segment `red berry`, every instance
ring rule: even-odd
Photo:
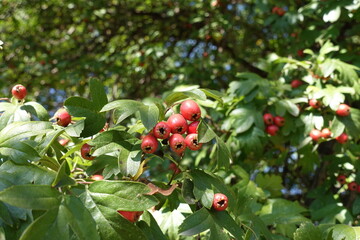
[[[107,124],[106,122],[104,126],[99,132],[99,133],[103,132],[107,130],[108,130],[109,126],[108,122]]]
[[[63,108],[61,108],[55,113],[54,117],[58,125],[61,126],[65,127],[69,125],[71,122],[71,115]]]
[[[139,220],[140,217],[143,213],[143,211],[122,211],[118,210],[117,212],[121,215],[126,219],[133,223]]]
[[[67,143],[71,140],[63,138],[59,140],[59,143],[63,146],[67,145]]]
[[[275,116],[274,119],[275,126],[276,125],[279,127],[281,127],[285,125],[285,119],[283,117],[279,116]]]
[[[142,151],[149,154],[153,153],[157,150],[158,146],[158,142],[156,138],[151,134],[147,134],[142,140],[141,147]]]
[[[87,160],[93,160],[95,157],[91,155],[91,148],[93,147],[88,144],[86,142],[81,148],[81,154],[82,158],[86,159]]]
[[[277,133],[279,129],[279,127],[275,125],[270,125],[266,127],[266,132],[272,136],[275,136]]]
[[[162,121],[162,122],[157,123],[153,129],[153,133],[156,138],[163,139],[167,139],[169,136],[171,132],[171,130],[169,126],[166,122]]]
[[[191,121],[195,121],[199,119],[201,116],[201,111],[199,106],[195,101],[191,100],[186,100],[182,102],[180,106],[180,112],[183,117],[187,120]]]
[[[348,189],[351,191],[357,191],[358,186],[356,182],[354,180],[352,183],[351,181],[348,185]]]
[[[337,177],[337,181],[342,185],[346,183],[346,176],[344,175],[340,175]]]
[[[228,205],[228,200],[227,196],[221,193],[217,193],[213,195],[215,196],[214,197],[212,207],[217,211],[222,211],[226,209]]]
[[[357,188],[357,192],[360,193],[360,185],[358,185]]]
[[[15,85],[12,89],[12,93],[13,97],[19,100],[21,100],[25,98],[27,94],[27,90],[23,85],[19,84]]]
[[[320,139],[322,134],[320,133],[322,132],[316,129],[314,129],[310,131],[310,134],[309,134],[312,139],[312,140],[317,141]]]
[[[102,175],[94,175],[90,177],[92,178],[91,179],[95,181],[99,181],[104,179]]]
[[[172,133],[175,133],[182,134],[186,132],[188,127],[187,122],[183,116],[184,115],[178,114],[173,114],[168,118],[167,123],[170,128]]]
[[[191,123],[188,125],[188,134],[197,133],[198,133],[198,130],[197,129],[200,122],[199,121],[195,121]]]
[[[275,14],[277,14],[279,7],[275,6],[272,8],[272,13]]]
[[[198,140],[198,134],[188,134],[185,139],[185,143],[189,149],[194,150],[194,151],[198,150],[202,147],[202,143],[199,143]]]
[[[171,162],[169,166],[169,169],[173,171],[175,174],[179,174],[181,171],[175,163]]]
[[[263,119],[265,124],[268,125],[272,125],[274,120],[272,114],[268,113],[267,113],[263,115]]]
[[[182,135],[176,133],[172,135],[171,136],[169,139],[169,144],[171,149],[175,152],[180,155],[181,154],[185,151],[186,147],[186,145],[185,140]]]
[[[302,84],[303,86],[303,82],[301,80],[295,79],[296,80],[292,80],[291,85],[292,88],[297,88],[301,86]]]
[[[350,107],[348,105],[344,104],[340,104],[337,110],[336,109],[336,113],[338,116],[342,116],[344,117],[349,115],[350,113]]]
[[[300,57],[303,57],[304,55],[304,51],[301,49],[297,51],[297,55]]]
[[[332,133],[331,132],[329,128],[325,128],[321,130],[321,137],[326,138],[330,138]]]
[[[311,99],[309,100],[309,104],[312,108],[316,109],[320,108],[321,104],[321,102],[315,99]]]
[[[278,8],[277,11],[277,15],[282,16],[287,12],[282,8]]]
[[[342,134],[337,137],[336,136],[336,141],[340,143],[341,144],[342,144],[346,143],[348,139],[348,135],[346,133],[342,133]]]

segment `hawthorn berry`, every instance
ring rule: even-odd
[[[197,129],[200,122],[199,121],[195,121],[191,123],[188,125],[188,134],[196,133],[197,135],[198,131]]]
[[[297,51],[297,55],[300,57],[304,57],[304,50],[301,49]]]
[[[344,117],[349,115],[350,113],[350,107],[346,104],[340,104],[337,110],[336,109],[336,113],[338,116],[342,116]]]
[[[153,133],[156,138],[161,139],[167,139],[169,136],[171,132],[171,130],[169,126],[166,122],[162,121],[162,122],[157,123],[153,129]]]
[[[19,100],[21,100],[25,98],[27,94],[27,90],[26,87],[20,84],[18,84],[13,87],[11,92],[12,92],[13,97]]]
[[[212,206],[214,210],[218,211],[222,211],[226,209],[228,205],[228,200],[227,196],[221,193],[215,193],[214,196]]]
[[[195,121],[199,119],[201,116],[201,111],[199,106],[195,101],[191,100],[186,100],[182,102],[180,106],[180,112],[183,117],[187,120],[191,121]]]
[[[312,139],[312,140],[317,141],[321,138],[322,134],[320,133],[322,132],[316,129],[314,129],[310,131],[310,134],[309,134]]]
[[[321,137],[324,138],[330,138],[332,133],[329,128],[325,128],[321,130]]]
[[[55,113],[54,117],[58,125],[61,126],[65,127],[69,125],[71,122],[71,115],[65,110],[67,109],[61,108]]]
[[[95,175],[91,176],[91,179],[95,181],[99,181],[104,179],[105,178],[101,175]]]
[[[293,88],[297,88],[301,86],[302,84],[303,86],[303,82],[301,80],[295,79],[296,80],[292,80],[291,83],[291,87]]]
[[[285,125],[285,119],[283,117],[279,116],[275,116],[274,119],[275,126],[276,125],[279,127],[281,127]]]
[[[134,223],[138,221],[140,217],[143,213],[143,211],[122,211],[118,210],[117,212],[123,217],[131,222],[133,222]]]
[[[82,158],[86,159],[87,160],[93,160],[95,157],[91,155],[91,148],[93,147],[88,144],[86,142],[81,148],[81,154]]]
[[[309,104],[312,108],[317,109],[321,107],[321,102],[316,99],[310,99],[309,102]]]
[[[141,146],[142,151],[149,154],[153,153],[157,150],[158,146],[158,142],[154,135],[150,134],[149,134],[144,137],[143,137],[142,141]]]
[[[194,151],[198,150],[202,147],[202,143],[199,143],[198,140],[198,134],[188,134],[185,139],[185,143],[189,149],[194,150]]]
[[[272,115],[273,114],[267,113],[263,115],[263,120],[266,125],[272,125],[274,121],[274,119]]]
[[[185,139],[184,139],[182,135],[176,133],[172,135],[171,136],[169,139],[169,144],[171,149],[176,153],[180,155],[181,154],[185,151],[186,147]]]
[[[338,143],[342,144],[346,143],[348,139],[348,135],[346,133],[342,133],[342,134],[335,138],[337,142],[340,142]]]
[[[182,134],[186,132],[188,127],[186,119],[180,114],[173,114],[168,118],[167,123],[170,128],[172,133],[175,133]]]
[[[277,15],[282,16],[287,12],[282,8],[278,8],[277,11]]]
[[[341,185],[344,185],[346,182],[346,176],[344,175],[338,175],[337,180]]]
[[[357,191],[358,187],[358,184],[354,181],[349,183],[348,184],[348,189],[351,191]]]
[[[279,130],[279,127],[275,125],[270,125],[266,127],[266,131],[269,135],[274,136],[276,135]]]

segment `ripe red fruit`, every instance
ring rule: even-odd
[[[122,211],[118,210],[117,212],[121,215],[126,219],[133,223],[139,220],[140,217],[143,213],[143,211]]]
[[[332,133],[331,132],[329,128],[325,128],[321,130],[321,137],[326,138],[330,138]]]
[[[267,113],[263,115],[263,120],[266,125],[272,125],[274,120],[273,116],[271,115],[273,114]]]
[[[302,84],[303,86],[303,82],[301,80],[295,79],[296,80],[292,80],[291,85],[292,88],[297,88],[301,86]]]
[[[201,111],[199,106],[195,101],[191,100],[186,100],[182,102],[180,106],[180,112],[183,117],[187,120],[191,121],[195,121],[199,119],[201,116]]]
[[[279,116],[275,116],[274,119],[275,126],[276,125],[279,127],[281,127],[285,125],[285,119],[283,117]]]
[[[338,116],[342,116],[344,117],[349,115],[350,113],[350,107],[348,105],[344,104],[340,104],[337,110],[336,109],[336,113]]]
[[[279,127],[275,125],[270,125],[266,127],[266,132],[272,136],[275,136],[277,133],[279,129]]]
[[[275,14],[277,14],[279,7],[275,6],[272,8],[272,13]]]
[[[171,132],[171,130],[169,126],[166,122],[162,121],[162,122],[157,123],[153,129],[153,133],[156,138],[163,139],[167,139],[169,136]]]
[[[67,145],[67,143],[71,140],[63,138],[59,140],[59,143],[63,146]]]
[[[277,11],[277,15],[282,16],[287,12],[282,8],[278,8]]]
[[[188,134],[196,133],[197,135],[198,131],[197,128],[200,122],[201,121],[195,121],[191,123],[188,125]]]
[[[301,49],[297,51],[297,55],[300,57],[303,57],[304,55],[304,51]]]
[[[351,181],[348,185],[348,189],[351,191],[357,191],[358,186],[356,182],[354,180],[352,183]]]
[[[346,183],[346,176],[344,175],[338,175],[337,180],[337,181],[342,185]]]
[[[91,155],[91,148],[93,147],[88,144],[86,142],[81,148],[81,154],[82,158],[86,159],[87,160],[93,160],[95,157]]]
[[[27,90],[23,85],[19,84],[18,84],[13,87],[11,92],[12,92],[13,97],[19,100],[21,100],[25,98],[27,94]]]
[[[142,151],[149,154],[153,153],[157,150],[158,146],[158,142],[156,138],[151,134],[147,134],[142,140],[141,147]]]
[[[65,127],[69,125],[71,122],[71,115],[63,108],[61,108],[55,113],[54,117],[58,125],[61,126]]]
[[[202,143],[199,143],[198,140],[198,134],[188,134],[185,139],[185,143],[189,149],[194,150],[194,151],[198,150],[202,147]]]
[[[337,137],[336,136],[336,141],[340,143],[341,144],[342,144],[346,143],[348,139],[348,135],[346,133],[342,133],[342,134]]]
[[[173,114],[168,118],[167,123],[170,128],[172,133],[175,133],[182,134],[186,132],[188,127],[187,122],[183,116],[184,115],[178,114]]]
[[[222,211],[226,209],[228,205],[228,200],[227,196],[221,193],[217,193],[213,195],[215,196],[214,197],[212,206],[214,210],[218,211]]]
[[[315,99],[310,99],[309,102],[309,104],[312,108],[317,109],[321,106],[321,102]]]
[[[173,171],[175,175],[176,174],[179,174],[181,171],[175,163],[171,162],[169,166],[169,169]]]
[[[181,154],[185,151],[186,147],[186,145],[185,140],[182,135],[176,133],[172,135],[171,136],[169,139],[169,144],[171,149],[175,152],[180,155]]]
[[[309,134],[312,139],[312,140],[317,141],[320,139],[322,134],[320,133],[322,132],[316,129],[314,129],[310,131],[310,134]]]
[[[91,179],[95,181],[99,181],[104,179],[102,175],[94,175],[90,177],[92,178]]]

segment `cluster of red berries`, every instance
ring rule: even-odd
[[[180,155],[188,148],[192,150],[198,150],[203,146],[198,140],[198,135],[197,128],[199,124],[199,119],[201,116],[201,111],[199,105],[195,101],[191,100],[186,100],[181,103],[180,108],[180,114],[174,114],[170,116],[166,122],[162,121],[156,124],[152,131],[142,139],[141,148],[143,152],[149,154],[154,153],[157,149],[159,145],[158,139],[168,139],[169,145],[172,151]],[[182,134],[186,134],[187,133],[185,139]],[[190,125],[187,121],[191,121]]]
[[[360,185],[358,184],[354,181],[353,181],[347,184],[347,186],[349,191],[356,191],[360,193]],[[345,185],[347,183],[346,176],[344,175],[338,175],[337,180],[341,185]]]
[[[286,12],[283,8],[276,6],[272,8],[272,13],[275,14],[280,15],[278,16],[283,16]]]
[[[265,131],[272,136],[275,136],[279,130],[279,127],[281,127],[285,125],[285,119],[282,117],[281,116],[277,116],[273,117],[273,115],[269,113],[267,113],[263,115],[263,117],[264,123],[267,125]]]

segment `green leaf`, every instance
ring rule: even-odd
[[[242,229],[241,228],[232,218],[227,211],[211,211],[211,214],[215,222],[220,226],[224,228],[229,232],[235,237],[238,239],[242,239],[241,238],[244,234]]]
[[[146,210],[142,216],[143,220],[143,221],[138,222],[137,224],[139,228],[143,231],[147,238],[147,240],[165,240],[167,239],[163,233],[162,232],[157,222],[151,214],[147,211]]]
[[[47,110],[40,104],[36,102],[26,102],[21,108],[34,115],[41,121],[48,121],[49,119],[49,115]]]
[[[22,164],[26,163],[29,161],[38,161],[40,158],[39,154],[33,147],[28,144],[24,142],[19,142],[15,143],[6,143],[0,144],[0,153],[1,155],[10,157],[14,162]]]
[[[302,223],[299,228],[295,231],[294,236],[294,240],[309,240],[318,239],[322,239],[322,235],[320,230],[311,223]]]
[[[105,90],[103,85],[99,80],[92,78],[90,81],[90,96],[96,111],[100,111],[102,108],[102,107],[108,103],[108,101]]]
[[[0,109],[2,113],[0,116],[0,130],[1,130],[14,121],[14,114],[18,108],[19,107],[15,105],[10,103],[0,103]],[[5,112],[2,112],[3,111]]]
[[[13,206],[30,209],[39,210],[45,210],[50,209],[60,204],[59,196],[60,198],[60,193],[56,190],[46,185],[37,185],[27,184],[25,185],[19,185],[10,187],[0,192],[0,200],[9,204]]]
[[[215,133],[210,127],[204,120],[201,120],[200,124],[198,126],[198,134],[199,142],[202,143],[206,143],[210,141],[216,137],[217,135]]]
[[[220,103],[222,104],[223,102],[222,96],[223,97],[226,95],[218,91],[209,89],[199,89],[202,91],[206,94],[207,97],[210,97],[214,99]]]
[[[338,117],[335,116],[332,122],[331,129],[332,134],[333,132],[333,137],[336,137],[340,135],[344,132],[345,128],[345,127],[344,123],[341,122]]]
[[[155,126],[158,121],[159,117],[159,111],[158,107],[154,104],[150,105],[144,105],[139,108],[140,112],[141,120],[144,126],[149,130],[150,130]]]
[[[272,197],[279,197],[282,195],[281,191],[284,187],[282,184],[282,179],[280,176],[274,175],[263,174],[259,174],[256,176],[256,180],[255,180],[259,187],[270,192]]]
[[[238,108],[234,110],[229,114],[230,118],[234,118],[235,120],[233,124],[235,129],[235,131],[237,134],[242,133],[246,131],[253,125],[255,121],[255,117],[257,113],[254,109],[246,107],[241,107],[243,108]]]
[[[185,219],[179,228],[179,234],[185,236],[192,236],[196,234],[198,234],[206,230],[211,228],[214,224],[213,219],[209,212],[206,208],[202,208],[191,215]]]
[[[70,169],[68,164],[67,161],[63,161],[52,184],[52,187],[56,187],[56,188],[68,185],[75,185],[76,183],[74,179],[69,176],[70,174]]]
[[[336,8],[332,9],[328,12],[323,15],[323,21],[325,22],[329,22],[333,23],[337,21],[339,18],[341,14],[341,9],[338,5]],[[327,51],[326,52],[327,54]]]
[[[12,226],[14,223],[12,219],[11,214],[9,210],[6,205],[2,202],[0,202],[0,220],[7,224]]]
[[[231,159],[232,159],[230,151],[228,147],[225,143],[220,137],[216,137],[216,140],[217,144],[216,148],[217,164],[218,168],[223,168],[228,169],[230,164]]]
[[[284,99],[275,103],[278,109],[279,108],[284,108],[292,115],[296,117],[299,115],[299,111],[300,111],[297,105],[290,100],[286,99]],[[277,106],[278,105],[280,106]]]
[[[338,224],[332,227],[331,235],[333,240],[355,239],[359,239],[360,235],[359,227],[353,227],[346,225],[342,224]]]
[[[185,178],[183,182],[182,189],[182,195],[187,204],[194,204],[196,203],[196,199],[194,193],[193,194],[194,189],[194,185],[193,183],[190,179],[186,178]]]
[[[85,121],[86,120],[82,119],[78,121],[77,120],[74,124],[68,125],[65,129],[66,132],[69,136],[74,137],[80,137],[82,132],[83,132],[85,125]]]

